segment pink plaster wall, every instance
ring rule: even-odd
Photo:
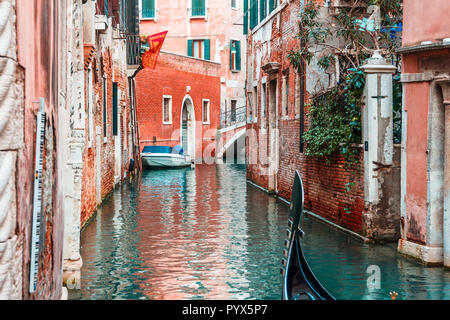
[[[404,7],[404,21],[403,42],[403,46],[408,46],[417,45],[424,41],[428,41],[441,40],[450,37],[450,29],[447,21],[450,13],[450,1],[446,0],[405,0],[403,5]]]
[[[157,16],[157,21],[153,20],[141,20],[140,25],[140,33],[143,35],[150,35],[167,30],[168,34],[161,50],[183,55],[187,55],[187,39],[210,39],[210,43],[211,47],[210,56],[211,61],[221,62],[220,76],[230,80],[237,81],[242,85],[242,89],[237,89],[228,87],[222,83],[222,105],[224,98],[231,99],[244,97],[244,92],[243,88],[246,76],[245,51],[246,41],[243,32],[243,0],[237,0],[238,5],[236,10],[231,8],[231,1],[215,0],[207,0],[206,2],[208,19],[200,18],[190,19],[188,9],[190,5],[190,0],[174,0],[168,1],[158,0],[156,6],[158,11]],[[230,70],[230,49],[229,47],[231,39],[236,40],[240,40],[241,46],[241,72],[234,72]],[[218,40],[221,46],[227,46],[220,53],[220,58],[216,54],[216,46]]]
[[[408,114],[407,161],[406,167],[407,169],[407,189],[406,204],[408,215],[407,226],[408,224],[407,236],[409,240],[425,243],[426,238],[427,196],[427,159],[428,137],[428,108],[430,96],[430,90],[429,83],[405,83],[405,108]]]
[[[17,43],[18,63],[23,69],[25,79],[24,126],[24,147],[19,150],[17,178],[17,211],[18,231],[23,241],[23,299],[57,299],[61,298],[62,280],[62,255],[63,233],[62,190],[58,176],[57,146],[59,73],[64,68],[59,62],[59,55],[60,23],[59,18],[63,6],[60,1],[36,0],[17,0],[16,4],[17,24]],[[32,295],[28,293],[29,279],[30,244],[34,167],[35,119],[39,104],[32,103],[42,97],[45,98],[47,118],[46,135],[47,144],[44,152],[48,155],[44,163],[44,184],[48,189],[43,194],[44,214],[42,230],[45,231],[45,247],[40,257],[37,293]]]

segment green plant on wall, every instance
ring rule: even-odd
[[[391,27],[401,22],[402,14],[401,0],[352,0],[352,6],[342,9],[336,14],[331,22],[320,20],[320,6],[314,1],[307,1],[299,18],[299,31],[296,37],[300,43],[299,49],[288,52],[288,58],[292,66],[300,71],[302,76],[306,65],[311,63],[313,57],[317,58],[317,66],[326,71],[332,66],[339,64],[339,72],[337,85],[317,94],[310,99],[309,108],[309,127],[304,136],[307,147],[305,153],[308,157],[323,158],[330,162],[333,155],[338,152],[344,156],[346,169],[354,169],[359,160],[359,153],[361,141],[361,108],[365,83],[365,75],[361,68],[365,60],[371,56],[375,50],[381,50],[386,58],[398,63],[399,59],[396,50],[400,43],[398,36],[392,36]],[[397,75],[394,79],[394,142],[399,143],[401,130],[401,85]],[[366,15],[360,13],[359,8],[374,5],[372,9],[374,13],[368,19]],[[335,46],[333,39],[341,39],[345,44],[344,48]],[[378,12],[380,19],[375,22],[374,17]]]

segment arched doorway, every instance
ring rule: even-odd
[[[192,100],[189,96],[186,96],[183,102],[182,107],[181,116],[182,114],[181,121],[181,144],[186,154],[187,154],[192,158],[190,159],[195,159],[195,117],[194,106]]]

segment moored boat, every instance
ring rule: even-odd
[[[142,161],[144,166],[150,168],[178,168],[191,166],[192,162],[189,156],[184,154],[182,147],[178,146],[174,147],[164,146],[145,146],[141,154]]]
[[[313,273],[306,260],[301,247],[301,239],[304,235],[303,231],[300,227],[300,220],[303,213],[304,203],[304,192],[302,180],[298,171],[296,171],[289,212],[287,235],[287,239],[285,242],[285,248],[283,252],[284,257],[282,261],[283,265],[282,271],[283,277],[283,286],[282,299],[285,300],[336,300],[322,285]]]

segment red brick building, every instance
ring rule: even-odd
[[[149,145],[157,145],[168,146],[183,145],[185,152],[198,162],[209,159],[215,155],[215,141],[216,131],[219,125],[220,103],[220,64],[215,62],[190,57],[161,51],[155,70],[145,69],[140,71],[136,78],[137,116],[139,131],[140,150]]]
[[[134,129],[134,76],[139,62],[137,58],[138,51],[130,51],[130,43],[138,39],[138,29],[137,12],[134,0],[126,4],[116,1],[97,1],[97,5],[90,3],[84,4],[84,61],[85,111],[85,144],[83,154],[83,176],[81,198],[81,225],[84,225],[109,193],[130,174],[128,171],[131,159],[137,160],[138,155],[134,147],[136,139]],[[132,36],[124,38],[118,35],[126,29]],[[122,21],[128,21],[126,25],[118,25]]]
[[[305,186],[305,208],[317,216],[365,239],[370,238],[376,239],[395,238],[396,231],[399,227],[392,221],[379,223],[378,217],[370,214],[370,206],[366,200],[364,176],[364,147],[359,145],[361,157],[355,173],[347,172],[344,167],[344,157],[338,153],[333,156],[330,163],[322,160],[305,156],[304,152],[306,147],[302,142],[302,136],[308,128],[308,102],[311,96],[320,91],[336,85],[336,75],[324,73],[313,60],[306,66],[304,78],[292,67],[287,57],[290,50],[299,48],[298,32],[301,7],[306,1],[268,1],[262,10],[260,6],[264,1],[249,0],[244,6],[248,9],[243,26],[248,26],[247,47],[247,163],[247,175],[249,180],[284,199],[290,200],[295,170],[300,170]],[[339,2],[316,0],[322,6],[321,15],[328,16],[332,5]],[[351,182],[355,184],[347,191],[347,185]],[[399,152],[395,158],[399,161]],[[385,234],[379,231],[386,230]]]

